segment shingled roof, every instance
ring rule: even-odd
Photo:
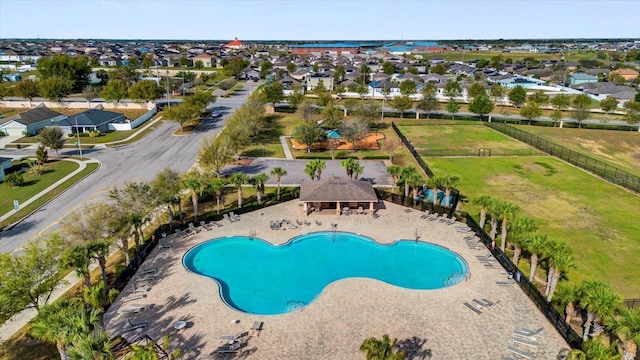
[[[329,177],[318,181],[303,181],[300,186],[300,201],[311,202],[368,202],[377,201],[378,198],[370,182],[353,180],[335,177]]]
[[[30,125],[35,124],[42,121],[55,118],[63,114],[51,110],[44,106],[39,106],[29,110],[12,116],[4,119],[0,123],[6,123],[10,121],[14,121],[21,124],[26,125]]]

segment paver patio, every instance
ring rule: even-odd
[[[365,355],[358,350],[364,339],[388,334],[399,339],[399,343],[418,359],[501,359],[505,357],[507,346],[512,346],[513,329],[524,327],[535,328],[544,327],[546,333],[536,339],[539,344],[535,359],[555,359],[560,349],[569,347],[561,337],[517,286],[499,287],[495,282],[507,280],[502,269],[487,269],[474,257],[489,251],[470,250],[462,239],[467,234],[455,232],[455,226],[421,219],[421,212],[414,211],[405,214],[404,207],[386,202],[379,202],[378,218],[364,215],[336,216],[334,211],[326,211],[305,217],[297,200],[241,215],[241,220],[233,223],[221,222],[224,226],[205,231],[185,241],[172,235],[165,242],[171,244],[171,248],[154,250],[144,265],[158,269],[157,277],[145,298],[124,303],[118,299],[105,316],[106,328],[113,334],[121,334],[126,318],[118,313],[119,309],[137,304],[155,304],[132,317],[132,321],[146,321],[148,325],[142,333],[156,340],[166,334],[173,334],[174,345],[182,348],[187,359],[214,358],[219,336],[249,330],[254,321],[264,321],[264,328],[257,337],[250,337],[242,351],[225,358],[279,359],[363,359]],[[359,233],[373,238],[382,243],[390,243],[398,239],[415,239],[416,228],[422,241],[428,241],[448,248],[462,256],[467,261],[471,276],[468,280],[448,288],[436,290],[410,290],[363,278],[345,279],[328,285],[317,299],[301,311],[279,315],[261,316],[243,313],[230,308],[221,300],[216,282],[188,271],[182,266],[182,257],[188,249],[208,239],[234,235],[255,236],[276,244],[281,244],[300,234],[315,231],[330,231],[332,222],[338,224],[337,230]],[[499,301],[499,308],[482,309],[482,314],[477,315],[462,304],[475,298]],[[269,220],[309,220],[312,225],[302,225],[300,229],[270,230]],[[188,325],[183,329],[174,330],[173,323],[184,320]],[[132,339],[138,333],[131,331],[123,335]]]

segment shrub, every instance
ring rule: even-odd
[[[15,172],[6,176],[5,179],[6,183],[10,185],[12,187],[17,187],[21,186],[25,184],[24,178],[21,173]]]

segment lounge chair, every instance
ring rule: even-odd
[[[540,335],[544,333],[544,328],[538,328],[540,329],[531,330],[526,328],[522,328],[520,329],[514,330],[514,335],[520,335],[528,337],[534,337],[538,335]]]
[[[423,215],[420,216],[420,219],[427,219],[429,216],[430,215],[429,210],[425,210]]]
[[[213,226],[220,227],[224,226],[223,225],[213,220],[211,220],[208,225]]]
[[[126,314],[136,314],[151,307],[153,305],[149,304],[137,304],[135,305],[119,309],[117,313]]]
[[[405,213],[409,213],[413,211],[412,210],[411,208],[405,208],[404,211]]]
[[[159,243],[158,247],[161,249],[168,249],[172,247],[170,244],[164,243],[161,241],[159,241]]]
[[[135,293],[127,296],[121,297],[120,300],[124,303],[135,300],[141,299],[146,297],[146,294],[139,293]]]
[[[262,330],[263,328],[264,322],[260,321],[255,321],[252,326],[251,329],[252,334],[249,336],[255,336],[257,337]]]
[[[200,229],[196,228],[192,222],[191,222],[187,225],[189,225],[189,229],[195,232],[195,233],[199,233],[200,231]]]
[[[510,280],[505,282],[499,281],[495,283],[499,286],[503,286],[505,287],[507,286],[511,286],[515,284],[515,280]]]
[[[201,228],[202,228],[208,231],[212,230],[212,228],[208,226],[205,222],[206,221],[200,221]]]
[[[497,300],[496,302],[493,302],[487,299],[484,298],[480,300],[483,302],[484,302],[484,306],[487,307],[491,308],[492,307],[499,307],[499,302],[501,301]]]
[[[243,344],[237,343],[233,343],[235,344],[230,344],[221,346],[216,349],[216,354],[233,353],[238,352],[242,345]]]
[[[490,252],[489,254],[483,255],[476,255],[476,258],[479,259],[489,259],[493,258],[493,256]]]
[[[240,219],[241,218],[232,211],[229,214],[230,218],[231,218],[235,221],[239,221]]]
[[[157,270],[156,268],[144,267],[145,266],[141,267],[139,271],[138,270],[138,275],[147,275],[154,274],[158,271]]]
[[[321,226],[322,224],[320,221],[316,220],[315,221],[316,225]]]
[[[304,222],[300,220],[296,220],[297,225],[301,226],[304,225]]]
[[[192,235],[188,234],[185,232],[179,229],[176,229],[176,233],[179,237],[187,239],[185,238],[187,238],[191,236]]]
[[[467,302],[465,302],[462,304],[472,311],[479,315],[482,314],[482,313],[478,307],[472,305]]]
[[[136,281],[154,281],[156,277],[155,275],[150,275],[140,274],[135,275]]]
[[[123,325],[123,330],[126,331],[130,331],[132,330],[145,328],[147,326],[146,322],[133,322],[128,318],[127,317],[124,327]]]
[[[514,336],[512,340],[513,344],[516,345],[521,345],[525,346],[530,347],[536,350],[540,344],[535,341],[530,340],[522,337]]]
[[[131,293],[142,292],[146,292],[150,290],[150,286],[148,285],[138,286],[134,283],[132,283],[132,286],[130,291]]]
[[[457,218],[458,217],[454,216],[449,219],[444,221],[444,223],[448,225],[452,225],[456,222]]]
[[[232,223],[235,221],[230,218],[228,213],[224,213],[223,215],[223,219],[229,221],[231,223]]]
[[[513,346],[508,346],[506,350],[508,353],[512,353],[519,356],[523,357],[527,359],[535,358],[535,354],[529,352],[518,348]]]
[[[449,214],[443,213],[441,217],[439,219],[440,222],[444,222],[448,220],[449,220],[448,215]]]
[[[247,331],[243,332],[239,332],[233,335],[223,335],[219,337],[219,342],[228,342],[237,341],[242,338],[249,335],[249,332]]]

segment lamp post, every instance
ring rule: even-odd
[[[80,140],[79,131],[78,126],[77,117],[75,117],[75,124],[77,139],[77,143],[79,154],[82,161],[83,157]]]

